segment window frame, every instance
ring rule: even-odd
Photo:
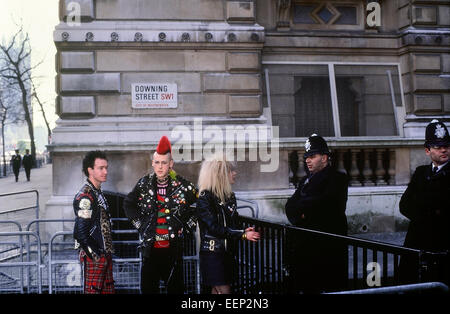
[[[310,1],[294,0],[292,6],[290,15],[290,19],[291,29],[296,31],[305,30],[315,30],[319,31],[328,30],[335,31],[339,30],[354,31],[361,31],[365,29],[365,5],[359,1],[351,0],[329,1],[323,1],[319,2],[315,1]],[[336,6],[345,6],[352,7],[356,8],[356,24],[324,24],[322,23],[314,24],[294,23],[294,7],[297,5],[316,5],[316,10],[320,11],[320,9],[326,7],[330,12],[329,5]]]
[[[334,132],[335,130],[335,136],[330,138],[342,138],[341,133],[339,115],[339,108],[337,96],[335,69],[336,65],[340,66],[344,65],[353,66],[351,65],[366,66],[395,66],[397,69],[397,73],[399,81],[399,90],[401,102],[401,106],[395,104],[394,117],[397,129],[397,135],[385,136],[377,136],[375,137],[390,138],[395,138],[404,137],[403,125],[400,123],[405,121],[406,114],[405,109],[405,98],[402,80],[400,63],[396,62],[326,62],[320,61],[316,62],[314,61],[310,62],[300,61],[262,61],[263,70],[267,78],[265,78],[267,86],[266,90],[268,94],[267,97],[270,109],[271,109],[270,96],[271,91],[268,82],[270,79],[270,71],[265,71],[268,69],[263,67],[266,65],[328,65],[328,72],[330,83],[330,90],[332,109]],[[346,138],[372,138],[375,136],[346,136]],[[392,81],[390,80],[389,84],[392,90]],[[393,97],[391,89],[391,97]]]

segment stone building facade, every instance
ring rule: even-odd
[[[60,23],[55,27],[57,110],[59,116],[50,147],[53,161],[53,196],[46,208],[46,218],[71,218],[71,200],[82,182],[81,161],[85,152],[94,149],[106,149],[110,162],[109,178],[103,189],[126,194],[139,178],[151,169],[150,155],[162,134],[168,135],[184,159],[177,162],[174,169],[196,182],[201,157],[207,146],[219,142],[226,130],[243,131],[246,141],[231,148],[234,157],[243,145],[244,157],[237,161],[240,178],[235,188],[240,198],[257,201],[259,208],[258,217],[268,220],[286,222],[283,210],[285,199],[292,194],[296,180],[302,175],[303,145],[308,134],[318,133],[327,138],[333,151],[334,166],[348,172],[351,178],[347,215],[351,218],[354,231],[393,231],[402,223],[398,208],[398,201],[416,166],[427,161],[423,152],[424,127],[434,116],[449,122],[450,114],[450,35],[450,7],[447,1],[386,0],[374,1],[350,0],[309,1],[297,0],[60,0]],[[133,100],[136,95],[133,84],[173,84],[177,99],[174,106],[137,106]],[[277,166],[275,171],[260,171],[269,164]],[[266,155],[262,154],[261,143],[266,145]]]

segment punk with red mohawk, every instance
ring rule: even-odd
[[[173,169],[174,161],[172,157],[172,151],[171,144],[167,136],[162,136],[152,156],[152,163],[153,173],[146,175],[139,180],[133,189],[124,200],[123,207],[126,215],[133,225],[138,231],[142,240],[140,246],[142,250],[141,291],[144,295],[148,293],[154,294],[160,292],[159,285],[161,280],[165,281],[168,293],[184,294],[184,283],[182,249],[184,234],[195,231],[196,225],[196,215],[191,205],[197,201],[198,195],[196,186],[176,173]]]
[[[161,155],[164,155],[168,153],[172,153],[171,144],[167,136],[162,136],[160,140],[156,149],[156,152]]]

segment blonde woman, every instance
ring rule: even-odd
[[[233,270],[235,266],[234,253],[231,249],[231,242],[240,239],[252,241],[258,241],[260,237],[259,233],[254,231],[254,227],[250,227],[244,230],[237,229],[237,218],[238,216],[235,196],[232,190],[231,186],[234,182],[237,174],[232,164],[226,161],[222,155],[217,155],[203,162],[201,168],[199,176],[199,188],[200,194],[197,204],[197,213],[200,230],[201,241],[200,244],[200,266],[204,284],[211,287],[211,294],[227,294],[231,293],[231,285],[233,274]]]

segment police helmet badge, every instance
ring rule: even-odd
[[[330,152],[327,145],[325,140],[320,136],[315,133],[314,132],[307,140],[305,144],[305,151],[304,158],[306,158],[315,154],[325,154],[330,155]]]
[[[437,124],[436,127],[435,132],[435,136],[438,138],[444,138],[444,137],[446,133],[445,129],[441,126],[443,125]]]
[[[308,138],[305,144],[305,150],[308,152],[310,150],[311,146],[309,139]]]

